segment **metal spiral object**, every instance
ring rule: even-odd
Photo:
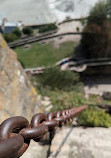
[[[39,113],[33,116],[31,122],[31,123],[24,117],[19,116],[15,117],[12,117],[2,122],[0,126],[0,158],[18,158],[22,156],[23,154],[28,148],[30,144],[30,140],[32,139],[37,142],[43,141],[47,137],[48,133],[54,135],[55,132],[57,128],[58,127],[62,126],[73,119],[75,116],[87,108],[87,106],[81,106],[83,107],[74,108],[56,112],[50,112],[49,114]]]

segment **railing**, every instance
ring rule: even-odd
[[[72,58],[73,59],[69,58],[65,58],[61,60],[54,65],[48,67],[44,67],[30,68],[24,69],[26,73],[30,73],[31,75],[35,75],[39,74],[44,73],[44,72],[46,69],[50,69],[57,66],[61,66],[61,67],[65,65],[66,63],[68,67],[67,66],[67,70],[79,72],[81,72],[85,71],[87,67],[97,66],[110,65],[111,65],[111,58],[106,58],[90,59],[85,59],[76,61],[76,60]]]
[[[52,139],[54,135],[57,128],[58,127],[62,126],[73,119],[75,116],[87,108],[87,106],[83,106],[81,107],[75,108],[68,110],[69,109],[65,110],[56,112],[51,112],[47,115],[43,113],[39,113],[33,116],[30,125],[28,121],[25,117],[23,117],[19,116],[10,118],[4,121],[0,126],[0,158],[18,158],[22,156],[24,152],[28,149],[28,147],[30,144],[30,140],[32,139],[37,142],[44,140],[47,136],[49,132]]]
[[[8,43],[8,46],[11,48],[13,48],[27,44],[34,43],[35,42],[39,42],[45,40],[47,40],[53,38],[62,37],[60,36],[74,35],[89,34],[89,33],[75,32],[69,32],[65,33],[55,34],[54,33],[49,35],[45,35],[41,37],[36,37],[36,36],[32,38],[28,38],[24,40],[19,41],[11,43]]]
[[[14,48],[14,47],[26,44],[29,42],[33,41],[34,39],[34,41],[38,39],[38,40],[42,38],[46,37],[50,35],[56,34],[57,33],[57,29],[55,30],[49,31],[45,33],[40,33],[40,35],[30,36],[22,38],[13,42],[9,42],[8,44],[10,48]]]

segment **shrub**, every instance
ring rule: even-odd
[[[69,92],[68,91],[64,91],[56,90],[57,91],[53,91],[51,97],[50,95],[53,106],[54,105],[52,110],[55,111],[61,110],[74,107],[75,106],[80,106],[85,104],[86,102],[84,97],[83,94],[79,93],[76,93],[74,90]]]
[[[12,33],[15,34],[19,39],[21,37],[22,33],[20,29],[19,28],[15,28],[17,29],[14,29]]]
[[[71,17],[69,16],[67,16],[65,20],[66,21],[71,20]]]
[[[83,26],[86,25],[87,21],[86,19],[82,18],[81,17],[80,21]]]
[[[107,3],[103,1],[99,1],[101,2],[97,2],[95,6],[90,10],[89,17],[87,23],[87,25],[89,25],[93,23],[97,24],[98,25],[102,25],[105,20],[106,22],[107,16]]]
[[[84,52],[84,56],[87,58],[98,58],[107,57],[111,57],[111,43],[110,45],[111,41],[111,22],[107,21],[103,21],[105,22],[100,26],[96,24],[91,24],[85,27],[84,32],[88,32],[84,34],[83,34],[81,42],[83,51]]]
[[[80,28],[78,27],[76,27],[76,31],[79,32],[80,30]]]
[[[39,33],[43,33],[48,31],[57,29],[57,27],[55,23],[47,25],[44,26],[41,26],[39,29]]]
[[[75,106],[80,106],[85,104],[86,102],[85,98],[84,97],[83,88],[83,84],[79,82],[79,76],[77,73],[66,71],[62,71],[58,68],[53,68],[45,71],[44,74],[39,75],[35,76],[31,76],[31,80],[33,84],[38,91],[42,96],[46,96],[50,97],[53,107],[51,110],[55,111],[62,110],[65,108],[71,108]]]
[[[73,85],[79,81],[79,77],[78,73],[76,73],[68,71],[62,71],[58,68],[53,68],[49,69],[45,70],[45,71],[39,78],[39,82],[44,86],[50,86],[52,90],[56,89],[69,90],[70,90],[75,86]]]
[[[24,27],[23,29],[23,33],[26,35],[32,35],[33,33],[33,29],[30,27]]]
[[[96,4],[91,10],[88,18],[87,21],[86,27],[84,29],[84,33],[87,33],[82,35],[82,39],[81,42],[83,51],[86,58],[98,58],[111,57],[111,44],[110,46],[111,40],[111,6],[111,0],[107,0],[105,1],[101,1]]]
[[[104,127],[109,128],[111,125],[111,117],[107,112],[106,114],[104,110],[100,110],[95,108],[89,108],[87,109],[80,114],[78,118],[78,121],[81,125],[89,127]]]
[[[51,101],[54,106],[52,110],[54,111],[61,110],[65,108],[70,108],[76,105],[77,106],[86,104],[85,103],[85,99],[82,92],[81,94],[80,91],[83,92],[83,85],[78,82],[79,80],[79,76],[77,73],[66,71],[62,71],[58,68],[53,68],[45,71],[44,74],[42,74],[36,77],[36,80],[34,76],[32,79],[31,79],[33,83],[34,86],[36,87],[40,94],[50,97]]]
[[[18,39],[18,37],[13,33],[8,33],[4,35],[5,40],[8,42],[12,42]]]

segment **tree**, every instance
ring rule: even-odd
[[[18,37],[13,33],[6,33],[8,34],[4,34],[4,37],[7,42],[12,42],[18,39]]]
[[[108,10],[108,4],[111,3],[111,0],[107,0],[106,2],[100,2],[98,3],[91,9],[89,17],[87,21],[87,24],[84,29],[81,42],[83,53],[86,58],[98,58],[107,57],[111,57],[111,17],[109,16],[110,10],[111,12],[110,6]]]
[[[55,23],[51,23],[53,24],[44,25],[46,26],[41,26],[39,29],[39,33],[43,33],[49,31],[58,29],[57,28],[57,27]]]
[[[19,39],[21,37],[22,33],[20,29],[16,27],[13,31],[12,33],[15,34]]]
[[[24,27],[23,29],[23,33],[26,35],[32,35],[33,33],[33,29],[30,27]]]
[[[99,26],[95,24],[92,24],[88,26],[84,29],[85,33],[87,31],[88,33],[83,35],[82,38],[81,42],[83,51],[84,52],[84,56],[87,58],[98,58],[107,57],[111,57],[111,22],[107,21],[106,21],[101,25],[103,26]]]
[[[107,17],[107,6],[106,2],[102,2],[104,1],[96,3],[96,5],[90,10],[89,17],[87,23],[87,25],[89,25],[93,23],[97,24],[98,25],[102,25],[103,22],[106,21]]]

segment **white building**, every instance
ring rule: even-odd
[[[2,19],[4,20],[0,20],[0,32],[5,33],[10,33],[17,27],[21,29],[22,25],[22,23],[20,22],[16,23],[12,22],[8,22],[6,18]]]

